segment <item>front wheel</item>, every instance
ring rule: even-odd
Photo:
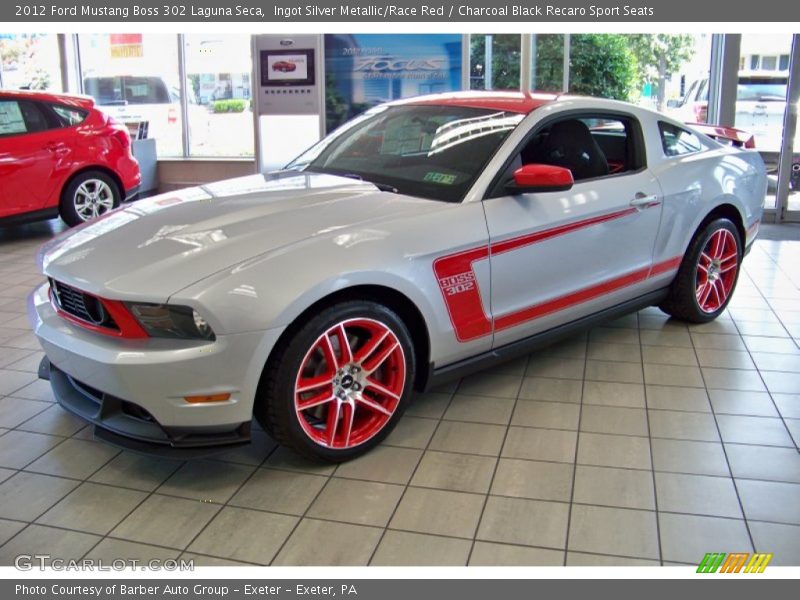
[[[659,306],[663,311],[677,318],[696,323],[705,323],[717,318],[725,309],[729,303],[737,282],[743,255],[741,237],[735,226],[729,219],[720,218],[711,222],[694,237],[671,286],[667,299]]]
[[[115,181],[108,175],[100,171],[88,171],[79,174],[70,181],[63,191],[60,206],[60,214],[63,220],[70,226],[75,226],[98,217],[119,206],[121,199],[121,193]]]
[[[341,462],[363,454],[384,439],[397,423],[410,399],[415,375],[416,359],[410,335],[403,321],[389,308],[370,301],[351,301],[329,307],[302,325],[282,347],[276,349],[276,358],[270,361],[256,401],[255,414],[260,423],[281,443],[308,457],[331,462]]]

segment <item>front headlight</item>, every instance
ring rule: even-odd
[[[126,303],[129,310],[150,336],[183,339],[203,339],[211,341],[215,340],[215,335],[211,327],[202,315],[192,308],[187,306],[146,303]]]

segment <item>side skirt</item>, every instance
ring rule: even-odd
[[[553,328],[518,341],[466,359],[440,367],[433,363],[429,364],[429,374],[423,391],[427,391],[435,387],[483,369],[500,364],[542,348],[571,335],[596,325],[662,302],[667,296],[668,288],[663,288],[604,310]]]

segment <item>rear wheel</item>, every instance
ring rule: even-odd
[[[308,457],[333,462],[340,462],[361,455],[385,438],[400,418],[410,398],[415,374],[415,356],[410,336],[403,321],[387,307],[369,301],[352,301],[331,306],[307,322],[279,349],[270,363],[256,403],[256,418],[281,443]]]
[[[659,307],[670,315],[690,322],[701,323],[711,321],[720,315],[728,305],[737,282],[743,253],[740,234],[733,223],[727,218],[721,218],[713,221],[700,231],[692,241],[669,291],[667,298]]]
[[[60,204],[60,215],[67,224],[74,226],[96,218],[119,206],[121,199],[121,193],[115,181],[108,175],[100,171],[86,171],[74,177],[64,189]]]

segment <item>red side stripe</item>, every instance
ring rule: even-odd
[[[626,209],[590,218],[577,221],[545,230],[506,240],[499,242],[491,243],[490,248],[492,254],[498,254],[510,251],[575,231],[587,227],[597,224],[617,219],[637,212],[638,208],[632,207]]]

